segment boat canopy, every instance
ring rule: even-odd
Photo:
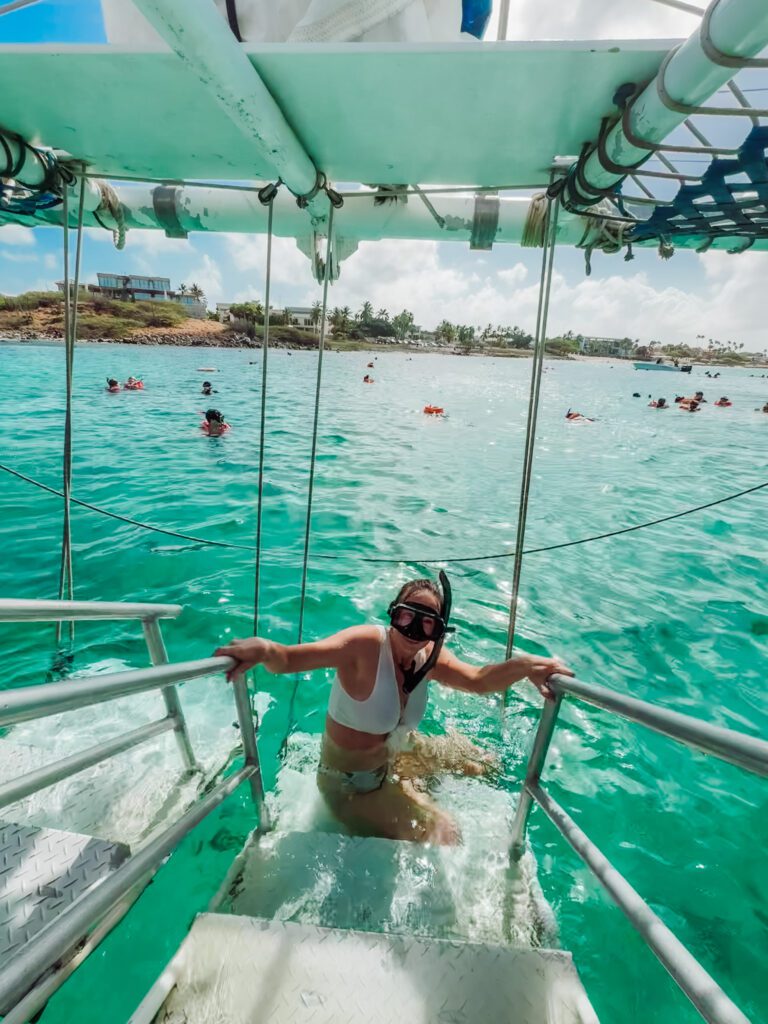
[[[0,132],[6,166],[0,166],[0,223],[62,224],[62,189],[69,186],[70,223],[78,223],[79,179],[85,178],[82,224],[112,229],[120,246],[131,228],[154,228],[179,238],[193,231],[266,231],[270,201],[274,200],[274,233],[294,237],[322,274],[318,253],[329,230],[329,207],[336,208],[333,275],[360,241],[390,237],[465,241],[478,250],[500,243],[544,245],[545,206],[558,197],[557,242],[631,255],[631,245],[657,246],[664,257],[677,247],[768,250],[768,136],[759,121],[768,111],[753,107],[733,78],[747,73],[752,83],[768,69],[768,4],[763,0],[713,0],[688,39],[479,42],[490,8],[489,0],[382,0],[377,4],[336,0],[277,0],[273,4],[200,0],[102,0],[106,42],[0,45],[0,89],[25,100],[7,106]],[[713,107],[709,101],[719,91],[729,98]]]

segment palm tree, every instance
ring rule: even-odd
[[[201,288],[195,282],[190,286],[189,291],[190,295],[197,301],[202,301],[205,297],[203,292]]]
[[[366,300],[363,304],[357,317],[358,322],[363,325],[369,324],[373,319],[373,313],[374,313],[372,304]]]
[[[183,296],[187,293],[188,289],[186,285],[187,284],[181,283],[179,286],[179,294]]]
[[[385,308],[382,308],[377,311],[376,315],[376,319],[381,321],[388,324],[390,320],[390,316],[388,312]]]
[[[341,329],[343,333],[347,333],[349,328],[352,317],[351,310],[347,305],[341,309],[341,313],[342,319]]]

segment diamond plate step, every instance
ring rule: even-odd
[[[405,1024],[597,1024],[597,1019],[568,953],[550,950],[531,950],[337,930],[297,924],[209,914],[197,918],[172,968],[178,970],[176,986],[156,1018],[156,1024],[302,1024]]]
[[[5,962],[31,940],[40,930],[93,885],[104,878],[130,855],[127,846],[69,832],[0,822],[0,962]]]
[[[556,945],[556,932],[551,911],[535,878],[532,862],[525,857],[515,872],[509,870],[506,844],[486,841],[481,858],[472,847],[439,847],[322,832],[273,832],[248,846],[240,858],[240,868],[218,908],[236,914],[340,928],[532,946]]]

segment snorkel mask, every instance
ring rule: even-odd
[[[404,673],[404,691],[410,694],[434,666],[437,661],[446,634],[454,631],[454,628],[448,625],[452,602],[451,586],[446,574],[441,569],[439,579],[443,595],[440,612],[429,606],[418,602],[406,601],[390,604],[388,611],[391,626],[409,640],[417,642],[434,642],[433,649],[429,657],[419,669],[414,668],[414,663]]]

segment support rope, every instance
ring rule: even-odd
[[[255,573],[254,584],[254,635],[258,635],[258,626],[261,562],[263,491],[267,388],[268,351],[269,347],[271,271],[272,257],[274,193],[269,200],[268,207],[267,250],[265,281],[265,299],[264,326],[262,342],[262,374],[258,482],[256,541]]]
[[[312,508],[316,459],[323,358],[326,328],[328,288],[333,257],[333,234],[334,208],[332,203],[329,208],[325,262],[323,269],[323,288],[316,387],[308,491],[301,589],[297,643],[302,643],[310,540]],[[284,756],[293,722],[295,703],[299,682],[299,676],[295,675],[289,706],[287,730],[280,749],[280,757]]]
[[[63,214],[63,237],[64,324],[66,398],[63,449],[63,514],[61,554],[58,591],[59,600],[63,599],[66,588],[69,599],[73,597],[72,578],[72,568],[69,543],[70,535],[70,467],[68,461],[68,452],[71,439],[71,375],[72,369],[69,356],[70,316],[69,239],[69,215],[68,188],[65,183],[62,192]],[[64,623],[57,621],[55,630],[56,644],[60,645]],[[74,641],[74,622],[68,626],[70,643]]]
[[[506,651],[506,658],[510,658],[514,642],[518,601],[529,496],[535,445],[535,438],[545,345],[549,303],[560,200],[559,196],[548,199],[545,230],[546,242],[543,252],[536,326],[536,336],[532,370],[518,521]]]
[[[65,225],[64,231],[65,338],[66,392],[63,456],[63,493],[64,501],[62,535],[62,547],[58,594],[60,601],[65,595],[69,601],[74,598],[71,529],[72,432],[72,401],[74,350],[77,330],[77,313],[82,246],[85,179],[81,175],[78,202],[78,211],[74,282],[74,298],[70,294],[69,265],[69,221],[68,184],[64,184],[62,195]],[[75,624],[73,620],[67,624],[70,644],[74,641]],[[56,642],[60,644],[63,623],[58,622],[56,628]]]
[[[768,480],[750,487],[704,504],[646,522],[604,533],[574,540],[523,550],[524,555],[540,553],[582,545],[597,540],[606,539],[651,527],[726,503],[768,487]],[[71,496],[71,503],[102,515],[141,529],[202,545],[249,551],[255,551],[255,546],[214,540],[160,527],[117,514]],[[403,556],[392,558],[357,556],[357,561],[373,564],[412,565],[442,565],[490,561],[513,557],[515,552],[505,551],[491,554],[432,559],[414,558]],[[63,492],[40,482],[1,463],[0,470],[58,497],[63,497]],[[312,559],[338,560],[338,554],[313,553]]]

